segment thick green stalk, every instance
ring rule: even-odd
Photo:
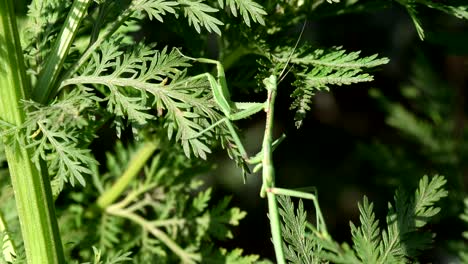
[[[63,251],[54,210],[49,180],[46,173],[42,174],[32,162],[30,150],[20,147],[15,143],[18,135],[11,135],[2,137],[14,191],[18,214],[28,263],[36,263],[40,264],[51,263],[64,263]],[[18,128],[25,120],[25,114],[20,101],[29,98],[29,86],[26,76],[23,57],[13,7],[12,0],[0,0],[0,119]],[[46,172],[46,168],[41,170]]]
[[[97,201],[97,206],[102,209],[106,208],[114,202],[122,193],[127,187],[130,183],[138,174],[157,148],[159,143],[152,141],[147,141],[139,150],[137,153],[135,153],[123,175],[114,183],[114,185],[101,195]]]
[[[39,75],[37,85],[32,94],[33,99],[41,103],[46,103],[50,96],[53,96],[54,89],[53,88],[62,68],[63,63],[68,53],[70,47],[77,33],[79,25],[86,14],[88,7],[92,0],[75,0],[58,37],[55,42],[54,46],[47,58],[45,65]]]

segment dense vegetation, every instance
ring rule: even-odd
[[[468,222],[468,199],[464,204],[466,166],[465,89],[467,84],[468,4],[464,1],[408,0],[385,1],[347,0],[322,1],[182,0],[34,0],[30,2],[0,0],[0,233],[1,263],[376,263],[395,263],[468,261],[468,251],[464,247]]]

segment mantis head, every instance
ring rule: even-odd
[[[263,84],[264,84],[267,91],[276,90],[277,84],[277,76],[275,75],[270,75],[270,76],[266,78],[263,80]]]

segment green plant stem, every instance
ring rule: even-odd
[[[159,221],[149,221],[135,213],[148,205],[152,204],[151,199],[147,196],[137,202],[132,204],[138,197],[155,187],[155,183],[141,186],[137,189],[132,191],[121,201],[113,204],[106,207],[105,212],[112,215],[128,219],[141,226],[146,231],[150,233],[155,237],[162,242],[177,255],[179,256],[183,263],[194,264],[200,261],[200,255],[192,252],[186,251],[182,248],[165,233],[161,229],[157,228]]]
[[[275,174],[272,156],[272,145],[273,141],[272,138],[274,115],[274,104],[276,96],[276,85],[277,83],[276,76],[271,75],[269,79],[271,79],[273,85],[266,85],[268,91],[268,95],[266,109],[266,122],[263,143],[262,142],[263,160],[263,169],[262,173],[263,177],[263,182],[261,194],[262,196],[265,192],[265,188],[275,188]],[[276,258],[277,263],[282,264],[286,264],[283,251],[280,220],[277,202],[275,194],[271,192],[267,192],[266,194],[268,202],[270,225]]]
[[[51,263],[64,263],[64,256],[54,209],[50,184],[46,168],[38,169],[32,161],[32,155],[28,149],[20,146],[21,137],[25,137],[21,130],[17,133],[3,136],[1,140],[3,141],[16,202],[19,219],[28,263],[46,264]],[[25,119],[25,113],[20,101],[29,98],[29,85],[24,66],[24,60],[21,48],[12,0],[0,0],[0,119],[16,127],[21,126]]]
[[[193,253],[186,251],[182,248],[165,233],[161,230],[156,227],[152,222],[148,221],[144,218],[128,210],[121,208],[111,206],[105,211],[112,215],[119,216],[130,220],[141,226],[145,230],[152,234],[155,237],[166,245],[170,249],[181,259],[182,263],[194,264],[200,261],[201,257],[199,254]]]
[[[98,198],[97,202],[97,206],[102,209],[106,208],[114,202],[122,193],[130,183],[138,174],[157,148],[160,143],[153,141],[147,141],[133,156],[127,168],[121,177],[116,181],[112,187],[107,190]]]
[[[33,91],[32,98],[36,101],[45,104],[53,93],[56,81],[62,69],[62,66],[70,48],[78,31],[78,27],[80,26],[81,22],[86,15],[88,7],[92,0],[75,0],[69,12],[65,22],[58,37],[55,42],[54,46],[48,56],[44,66],[38,77],[37,85]]]

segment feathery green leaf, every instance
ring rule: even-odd
[[[23,102],[28,110],[28,117],[24,125],[27,137],[25,140],[27,148],[31,148],[33,152],[32,158],[39,168],[41,159],[47,162],[49,170],[49,175],[55,178],[58,190],[54,190],[55,194],[59,193],[63,187],[64,183],[69,182],[73,187],[76,181],[84,187],[86,183],[84,176],[92,173],[89,167],[97,165],[97,161],[91,156],[90,151],[85,146],[94,137],[92,133],[83,132],[83,130],[88,124],[88,119],[93,119],[92,108],[97,99],[88,89],[77,89],[65,95],[62,100],[56,100],[48,106],[43,106],[32,101]]]
[[[265,26],[265,22],[263,16],[267,15],[267,14],[263,7],[259,4],[251,0],[218,0],[219,5],[224,9],[224,2],[229,9],[230,9],[232,14],[237,18],[237,11],[238,9],[243,18],[245,24],[250,27],[250,18],[254,22],[258,23]]]
[[[225,24],[210,14],[211,13],[218,12],[218,9],[212,7],[202,2],[202,0],[178,0],[184,12],[184,15],[188,20],[189,25],[194,27],[199,34],[201,31],[201,27],[205,27],[208,32],[214,32],[219,35],[221,35],[221,32],[218,26],[224,25]]]
[[[373,76],[363,71],[369,68],[376,67],[388,63],[388,58],[379,58],[375,55],[359,58],[360,52],[353,52],[347,53],[339,47],[328,50],[322,50],[318,49],[303,56],[303,52],[296,53],[291,55],[290,62],[303,68],[296,73],[297,79],[294,85],[296,88],[291,95],[294,99],[290,109],[296,111],[295,119],[298,129],[302,124],[303,120],[310,109],[310,105],[315,92],[323,90],[328,91],[331,85],[348,85],[363,82],[368,82],[373,80]],[[289,57],[284,57],[287,52],[283,51],[280,61],[284,61]]]
[[[284,223],[282,227],[282,233],[283,233],[285,256],[288,261],[295,264],[308,263],[318,263],[319,261],[318,254],[320,254],[320,247],[315,242],[315,241],[308,236],[306,236],[307,214],[304,210],[302,201],[300,201],[297,210],[295,211],[294,205],[289,197],[285,196],[278,196],[278,200],[280,207],[280,214]]]

